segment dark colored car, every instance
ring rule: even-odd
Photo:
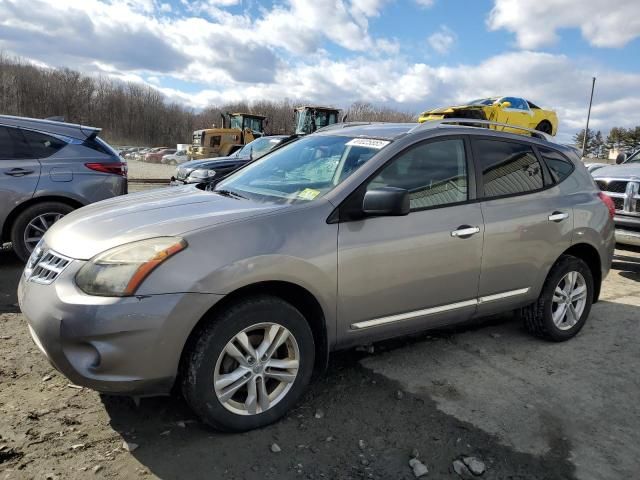
[[[127,193],[127,164],[111,147],[97,136],[101,129],[57,121],[0,115],[0,228],[1,236],[0,243],[11,242],[16,253],[22,260],[26,260],[50,226],[75,209],[94,202]]]
[[[248,162],[260,158],[273,149],[296,139],[296,135],[276,135],[259,138],[249,143],[232,155],[225,157],[217,157],[208,159],[194,160],[184,163],[177,168],[175,177],[171,178],[170,185],[177,186],[192,183],[198,183],[216,181],[222,178]]]

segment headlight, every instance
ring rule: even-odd
[[[211,178],[215,176],[216,172],[215,170],[203,169],[198,169],[193,171],[192,171],[189,176],[193,178],[200,179],[206,179]]]
[[[87,294],[101,296],[132,296],[146,277],[157,267],[166,260],[187,247],[186,240],[175,237],[158,237],[122,245],[98,254],[85,264],[78,272],[75,278],[77,286]]]

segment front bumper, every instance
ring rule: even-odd
[[[622,244],[636,246],[640,246],[640,217],[627,215],[617,215],[614,217],[615,229],[615,234],[616,242]]]
[[[633,231],[616,228],[615,233],[616,242],[625,245],[640,246],[640,232]]]
[[[19,303],[34,341],[53,366],[75,384],[110,394],[153,395],[169,393],[174,383],[183,349],[189,334],[200,319],[222,296],[213,294],[179,293],[133,297],[97,297],[84,294],[75,285],[73,278],[83,262],[74,260],[51,285],[43,285],[28,281],[22,276],[18,290]]]

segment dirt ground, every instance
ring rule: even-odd
[[[376,344],[374,353],[350,351],[332,356],[329,373],[315,380],[303,401],[278,424],[245,434],[220,434],[198,423],[179,396],[142,400],[138,407],[128,398],[106,397],[89,390],[77,388],[52,369],[29,338],[24,320],[15,304],[15,292],[21,266],[10,252],[0,252],[0,479],[150,478],[237,479],[414,479],[408,463],[414,448],[430,471],[425,478],[459,478],[452,470],[452,461],[470,454],[484,460],[487,469],[481,479],[604,479],[637,478],[640,461],[640,377],[637,372],[640,364],[640,251],[618,250],[612,273],[605,283],[602,302],[594,306],[589,323],[577,338],[568,343],[552,344],[529,337],[511,317],[493,318],[479,325]],[[282,451],[270,451],[275,442]]]

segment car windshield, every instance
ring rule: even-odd
[[[215,191],[228,192],[262,201],[276,201],[286,203],[313,201],[323,196],[342,182],[390,142],[383,140],[337,136],[318,135],[306,137],[283,147],[242,169],[217,185]]]
[[[249,143],[239,150],[236,156],[241,157],[248,157],[252,156],[253,160],[259,158],[263,156],[282,142],[282,138],[274,138],[264,137],[255,140]]]
[[[496,100],[496,98],[484,98],[480,99],[476,99],[469,102],[468,101],[468,105],[492,105]]]

